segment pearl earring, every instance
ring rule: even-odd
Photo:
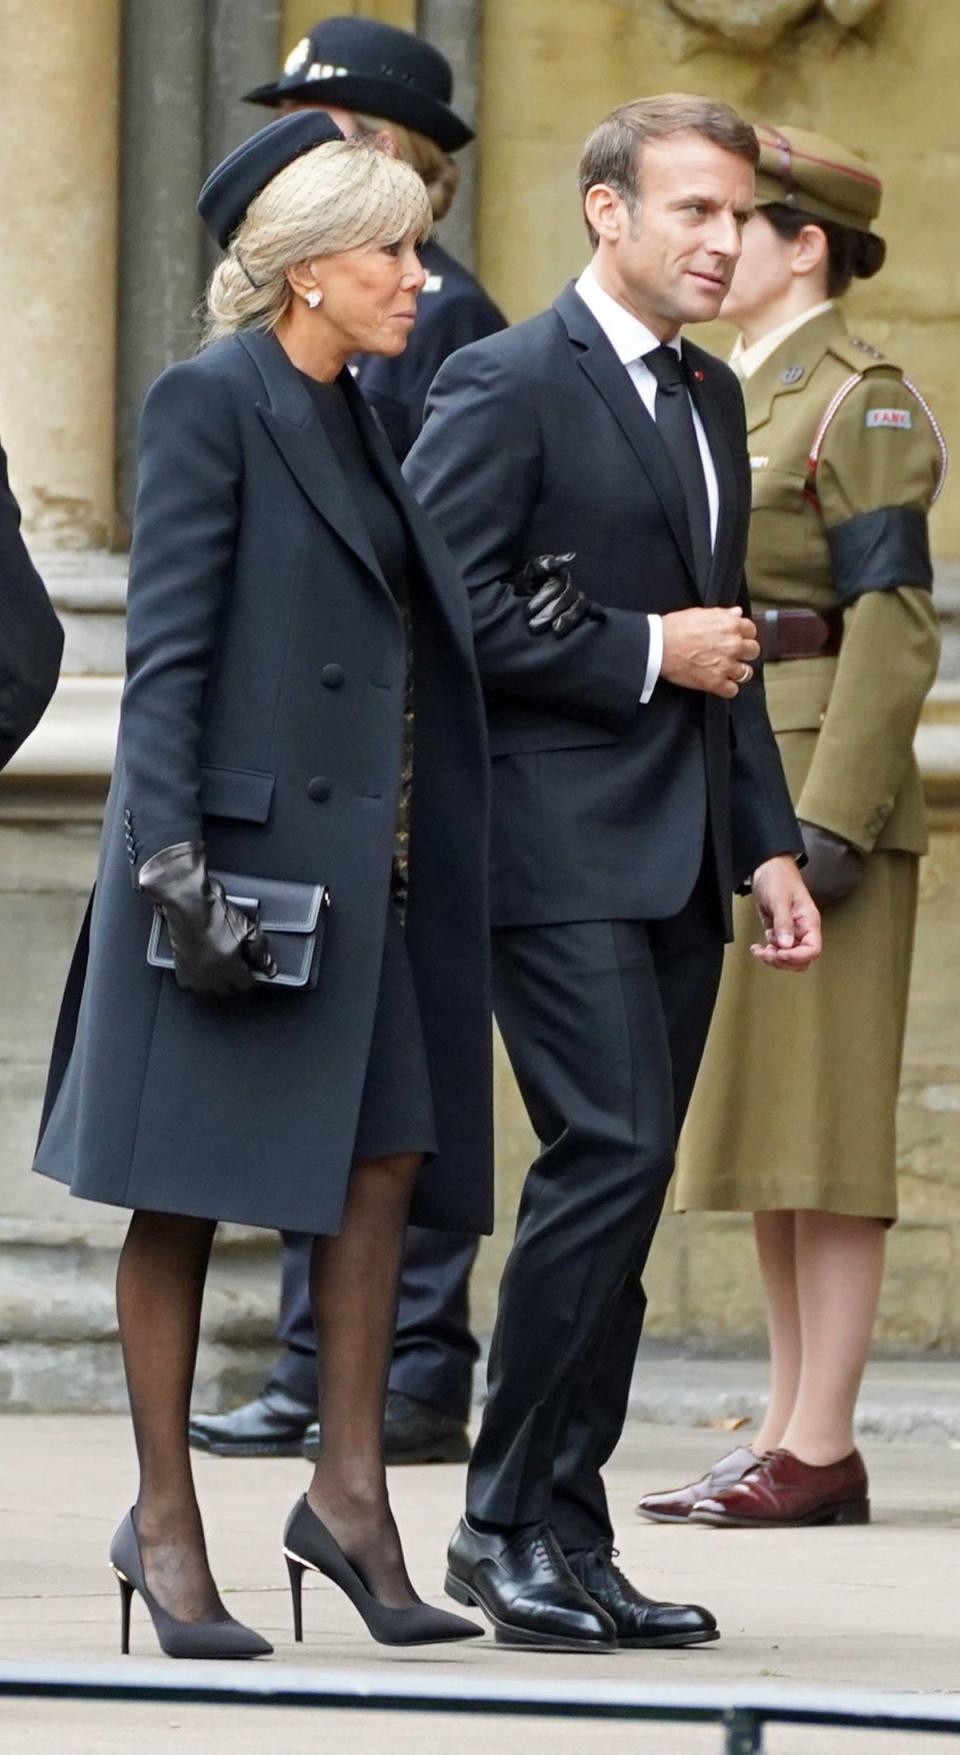
[[[322,301],[322,291],[314,289],[306,294],[306,303],[312,309],[316,309]]]

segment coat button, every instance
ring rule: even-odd
[[[332,790],[330,782],[322,777],[314,777],[308,782],[307,789],[308,796],[315,802],[323,802],[329,799]]]
[[[345,679],[345,675],[341,666],[335,663],[331,663],[324,666],[321,671],[321,681],[325,687],[336,690],[343,686]]]

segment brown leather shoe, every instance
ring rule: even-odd
[[[838,1462],[823,1466],[809,1465],[782,1447],[769,1453],[738,1482],[722,1491],[699,1499],[690,1513],[690,1521],[724,1527],[785,1528],[816,1524],[864,1524],[870,1521],[867,1473],[861,1455],[856,1449]]]
[[[722,1491],[741,1479],[748,1470],[756,1466],[758,1458],[749,1447],[740,1447],[718,1460],[704,1476],[694,1483],[668,1492],[644,1496],[636,1507],[637,1513],[653,1521],[664,1523],[686,1523],[695,1503]]]

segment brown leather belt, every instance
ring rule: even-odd
[[[812,610],[798,608],[779,610],[755,611],[753,617],[764,663],[821,656],[832,656],[839,652],[844,628],[840,611],[821,614]]]

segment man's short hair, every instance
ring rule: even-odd
[[[670,93],[636,100],[618,107],[595,128],[585,143],[579,166],[579,184],[582,201],[590,188],[601,183],[610,187],[633,207],[639,194],[643,146],[650,142],[690,131],[757,167],[760,150],[755,130],[731,107],[719,101],[685,93]],[[587,228],[594,248],[599,239],[588,221]]]

